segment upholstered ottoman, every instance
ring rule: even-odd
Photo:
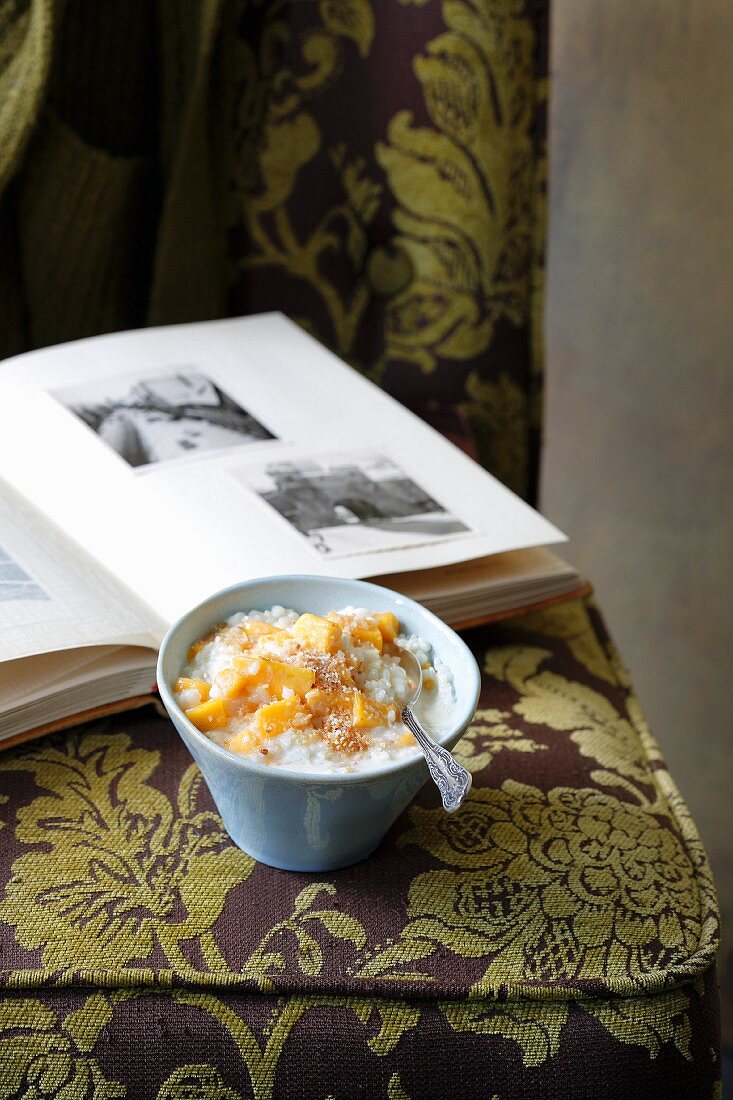
[[[253,861],[229,842],[198,773],[169,723],[149,709],[7,752],[0,759],[2,835],[0,956],[5,993],[0,1015],[0,1097],[137,1098],[364,1097],[409,1098],[696,1098],[720,1096],[714,955],[718,932],[716,900],[704,851],[688,812],[644,723],[622,667],[592,606],[578,602],[470,634],[486,676],[480,709],[459,753],[474,775],[474,789],[461,812],[447,817],[428,786],[371,859],[345,871],[312,876],[274,871]]]

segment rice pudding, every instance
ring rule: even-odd
[[[434,657],[427,642],[417,635],[406,636],[397,617],[392,612],[373,612],[349,606],[320,616],[275,606],[268,610],[236,613],[189,649],[186,665],[175,684],[175,700],[193,724],[214,741],[237,753],[256,755],[261,762],[321,773],[352,772],[415,756],[421,750],[400,718],[401,710],[415,689],[399,659],[400,647],[413,651],[423,669],[422,720],[448,713],[454,701],[452,678],[446,666]]]

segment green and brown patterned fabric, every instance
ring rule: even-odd
[[[480,712],[458,749],[476,784],[464,809],[448,818],[426,788],[367,863],[318,877],[284,873],[257,864],[230,843],[196,769],[168,721],[148,709],[0,754],[0,1100],[238,1100],[286,1097],[491,1100],[720,1097],[715,895],[703,849],[594,608],[577,603],[469,635],[485,673]],[[530,498],[534,495],[540,404],[548,0],[156,0],[0,0],[0,355],[110,330],[281,308]]]
[[[704,1098],[720,1096],[714,960],[718,933],[716,899],[703,847],[594,608],[580,601],[468,635],[485,674],[479,712],[457,751],[475,781],[464,809],[447,817],[432,789],[425,789],[368,862],[323,876],[280,872],[256,863],[229,842],[196,767],[166,719],[140,712],[13,750],[1,757],[0,956],[5,993],[0,1026],[0,1097],[195,1098],[345,1097],[587,1100],[592,1097]]]
[[[539,287],[544,230],[545,5],[505,0],[428,0],[423,3],[359,0],[342,3],[259,5],[241,0],[226,38],[235,57],[235,94],[229,107],[237,133],[227,180],[229,251],[234,264],[229,302],[235,312],[281,307],[414,410],[461,443],[519,493],[529,492],[534,458],[538,348],[533,345],[541,317]]]

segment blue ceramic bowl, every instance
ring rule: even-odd
[[[452,672],[456,701],[447,728],[430,732],[449,749],[461,738],[476,711],[481,678],[473,655],[456,633],[419,604],[390,590],[366,582],[310,576],[285,575],[248,581],[225,589],[194,608],[175,623],[165,637],[159,655],[157,675],[160,694],[171,719],[204,776],[230,837],[239,847],[259,861],[284,870],[325,871],[347,866],[368,857],[429,776],[423,757],[348,774],[315,774],[265,763],[254,756],[236,754],[216,744],[192,725],[176,703],[172,688],[186,662],[187,649],[214,626],[239,611],[264,610],[277,605],[320,614],[349,605],[395,612],[406,633],[422,635]]]

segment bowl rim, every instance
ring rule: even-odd
[[[303,574],[284,574],[253,578],[225,587],[201,601],[178,618],[167,631],[160,646],[156,670],[156,678],[161,698],[172,721],[174,712],[190,737],[206,751],[259,777],[268,777],[310,784],[342,784],[358,783],[394,775],[425,762],[422,754],[406,761],[390,762],[353,772],[341,773],[310,772],[293,767],[269,765],[245,754],[236,753],[210,739],[189,720],[178,705],[163,675],[163,666],[171,643],[188,621],[209,604],[250,587],[286,581],[308,583],[353,585],[362,590],[377,595],[383,591],[399,599],[437,628],[439,633],[457,643],[473,683],[470,699],[451,722],[448,732],[441,736],[438,743],[443,744],[459,729],[466,730],[475,713],[480,695],[481,675],[475,657],[465,642],[453,629],[418,602],[384,586],[356,579]]]

